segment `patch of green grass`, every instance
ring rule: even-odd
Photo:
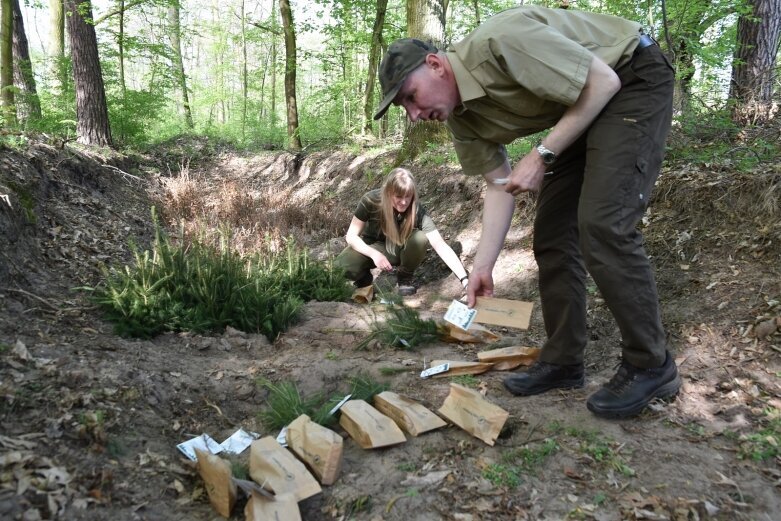
[[[541,466],[548,457],[559,450],[559,446],[555,439],[550,438],[543,441],[542,445],[536,446],[527,446],[511,450],[504,453],[502,458],[507,463],[513,463],[518,465],[524,472],[530,472]]]
[[[0,354],[3,354],[11,350],[12,346],[8,344],[0,342]]]
[[[630,477],[635,475],[635,471],[627,462],[623,455],[619,453],[621,446],[616,442],[606,437],[603,437],[600,432],[587,430],[574,427],[566,427],[556,422],[551,425],[551,429],[555,432],[575,438],[578,442],[578,449],[583,453],[589,456],[597,463],[613,469],[625,476]]]
[[[410,369],[405,367],[381,367],[379,370],[380,374],[384,376],[392,376],[410,371]]]
[[[402,462],[398,464],[396,468],[400,471],[409,473],[414,472],[417,468],[417,466],[412,462]]]
[[[778,457],[781,453],[779,446],[781,442],[781,411],[772,408],[765,411],[765,416],[761,419],[762,428],[752,433],[740,435],[737,439],[739,444],[739,449],[738,454],[740,458],[760,462]]]
[[[516,467],[499,464],[489,464],[483,471],[483,477],[496,486],[508,488],[517,488],[522,482],[520,474]]]
[[[325,359],[333,361],[338,360],[338,354],[334,351],[328,351],[325,355]]]
[[[462,385],[466,387],[475,388],[479,385],[480,380],[473,375],[459,375],[452,378],[452,382]]]

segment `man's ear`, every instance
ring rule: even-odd
[[[426,56],[425,61],[428,67],[432,69],[435,72],[439,74],[444,70],[442,58],[439,54],[431,53]]]

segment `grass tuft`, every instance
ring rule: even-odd
[[[407,306],[400,302],[391,301],[387,306],[387,315],[384,320],[376,318],[371,325],[371,333],[357,345],[357,349],[366,349],[374,343],[393,348],[401,348],[407,350],[411,350],[420,345],[438,340],[440,336],[439,326],[433,319],[421,319],[419,313],[414,309]]]

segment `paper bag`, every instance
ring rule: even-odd
[[[253,480],[265,488],[270,488],[278,496],[289,494],[293,494],[298,502],[321,492],[321,487],[317,481],[301,462],[296,459],[290,452],[279,444],[274,437],[268,436],[252,442],[250,452],[250,475]]]
[[[449,377],[461,375],[469,375],[480,374],[485,372],[492,368],[492,363],[471,362],[463,361],[433,360],[430,365],[433,367],[447,363],[449,367],[448,371],[432,375],[435,378]]]
[[[459,342],[468,343],[490,343],[499,340],[500,336],[492,332],[479,324],[473,323],[468,330],[464,330],[451,323],[443,321],[437,321],[441,339],[446,342],[459,343]]]
[[[313,422],[307,415],[303,414],[287,426],[286,439],[289,448],[308,466],[323,485],[330,485],[335,482],[341,467],[343,447],[343,440],[341,436],[329,429]]]
[[[439,410],[440,414],[474,436],[492,446],[493,445],[510,413],[489,402],[478,392],[451,382],[450,387],[450,393]]]
[[[531,302],[527,302],[487,297],[477,297],[475,307],[477,311],[474,321],[479,323],[518,328],[524,330],[528,329],[530,321],[533,304]]]
[[[273,499],[269,499],[253,491],[244,509],[246,521],[301,521],[301,517],[298,505],[295,497],[289,494]]]
[[[422,405],[408,398],[399,395],[390,391],[385,391],[374,396],[374,405],[379,411],[392,419],[402,430],[415,437],[425,432],[443,427],[447,425],[445,421]]]
[[[403,433],[393,420],[383,414],[363,400],[349,400],[341,408],[340,424],[363,449],[376,448],[403,443],[406,439]]]
[[[519,346],[512,346],[508,347],[487,351],[478,352],[477,357],[480,362],[489,362],[494,364],[493,370],[505,371],[513,369],[521,365],[528,366],[533,364],[539,358],[540,349],[536,348]]]
[[[197,456],[197,465],[198,471],[205,484],[209,499],[213,507],[218,514],[229,519],[237,497],[237,488],[235,484],[232,480],[232,475],[231,466],[229,462],[217,456],[205,451],[195,448],[195,452]]]
[[[374,287],[371,283],[370,285],[360,288],[355,289],[352,295],[352,298],[354,302],[362,304],[366,304],[370,303],[373,299]]]

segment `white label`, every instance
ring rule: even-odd
[[[447,310],[444,317],[445,320],[466,331],[471,325],[477,313],[476,309],[469,308],[467,305],[456,300],[453,300]]]
[[[421,378],[427,378],[433,375],[449,371],[449,363],[445,363],[437,366],[431,367],[421,372]]]
[[[215,454],[222,452],[225,449],[206,433],[177,445],[177,448],[188,458],[193,461],[197,461],[197,457],[195,451],[197,449]]]
[[[330,410],[329,415],[330,416],[334,414],[350,399],[352,395],[348,394],[335,406]]]
[[[287,447],[286,435],[287,431],[287,426],[284,426],[278,435],[276,439],[277,442],[283,447]]]
[[[233,454],[239,454],[246,450],[257,437],[254,433],[248,433],[240,428],[224,441],[220,444],[224,451]]]

